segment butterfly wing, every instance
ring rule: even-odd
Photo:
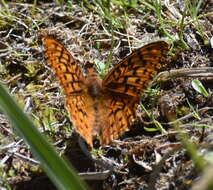
[[[110,96],[108,99],[109,103],[107,109],[107,119],[106,121],[107,125],[102,125],[102,133],[100,137],[101,141],[101,144],[104,145],[109,144],[112,140],[116,139],[129,129],[129,126],[132,124],[136,117],[135,112],[137,104],[131,100],[125,99],[121,97],[114,97]]]
[[[84,77],[80,68],[76,62],[73,57],[65,47],[59,41],[54,39],[55,38],[47,37],[43,39],[43,43],[45,48],[45,55],[47,59],[47,62],[54,70],[58,79],[59,79],[60,83],[63,88],[64,92],[67,96],[77,94],[82,92],[82,88],[84,80]]]
[[[108,106],[109,109],[108,116],[109,125],[102,128],[102,140],[103,144],[107,144],[114,139],[118,138],[121,135],[126,131],[128,131],[130,126],[132,125],[136,118],[136,110],[139,103],[140,97],[161,66],[162,62],[164,60],[169,48],[166,42],[160,41],[162,42],[155,42],[147,45],[137,50],[125,58],[112,69],[106,76],[103,81],[102,86],[106,93],[110,94],[109,96],[110,102]]]
[[[45,55],[47,59],[47,63],[53,68],[65,94],[66,98],[66,106],[74,125],[76,130],[83,136],[88,143],[91,144],[92,135],[91,128],[92,126],[88,125],[90,120],[87,114],[87,97],[84,91],[85,87],[85,77],[84,77],[81,69],[67,49],[57,40],[51,37],[44,37],[43,42],[45,49]]]
[[[105,77],[103,81],[103,87],[109,91],[119,94],[125,95],[133,97],[140,97],[142,92],[146,89],[148,85],[153,78],[161,67],[161,63],[163,62],[168,51],[168,47],[169,47],[167,43],[163,41],[151,43],[137,50],[125,58],[114,67]]]

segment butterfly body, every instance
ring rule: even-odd
[[[92,97],[91,98],[97,99],[101,97],[99,97],[103,92],[103,90],[101,84],[102,86],[102,80],[97,76],[89,76],[91,77],[87,77],[85,83],[85,85],[87,89],[88,94]]]
[[[160,68],[165,56],[168,51],[168,44],[162,41],[149,44],[137,50],[125,58],[120,62],[105,76],[103,80],[90,68],[87,76],[84,76],[80,67],[66,48],[58,41],[50,37],[46,37],[43,42],[46,50],[45,54],[49,65],[55,70],[56,75],[60,82],[66,97],[66,106],[76,130],[86,141],[91,146],[93,146],[93,141],[96,137],[100,140],[100,144],[103,145],[110,143],[112,140],[117,138],[130,128],[136,118],[136,112],[140,99],[141,95],[157,72]]]

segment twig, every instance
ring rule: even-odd
[[[204,77],[208,78],[209,77],[213,79],[213,68],[211,67],[200,67],[196,68],[191,68],[187,69],[187,68],[182,69],[178,69],[174,70],[166,71],[159,73],[155,79],[156,82],[165,82],[172,79],[172,78],[183,77],[200,77]]]
[[[193,117],[194,114],[193,113],[189,113],[189,114],[182,117],[174,121],[172,121],[166,124],[172,125],[176,123],[190,118]],[[213,110],[213,107],[205,107],[203,108],[202,108],[197,111],[198,113],[201,112],[201,113],[211,110]]]
[[[87,180],[104,180],[109,177],[109,176],[111,172],[110,170],[106,170],[102,172],[93,172],[81,173],[77,174],[84,179]]]

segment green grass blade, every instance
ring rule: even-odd
[[[13,126],[21,137],[23,137],[30,146],[32,151],[36,157],[36,158],[40,160],[42,166],[46,173],[54,184],[55,184],[58,189],[62,190],[66,190],[70,189],[75,190],[81,190],[86,189],[84,184],[75,173],[73,168],[64,160],[59,157],[52,146],[47,142],[44,136],[42,136],[33,124],[23,112],[13,99],[10,96],[2,85],[0,83],[0,107],[3,112],[7,115]]]
[[[198,79],[194,79],[193,81],[192,79],[192,86],[196,91],[200,93],[205,97],[207,98],[209,95],[209,94],[203,85]]]

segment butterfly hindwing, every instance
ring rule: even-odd
[[[103,135],[101,137],[102,144],[107,144],[111,142],[112,140],[116,139],[121,136],[124,132],[128,131],[130,126],[134,121],[136,117],[135,109],[136,109],[137,104],[136,104],[129,100],[121,98],[110,97],[109,105],[108,110],[108,114],[107,118],[108,125],[103,125],[102,132]]]

